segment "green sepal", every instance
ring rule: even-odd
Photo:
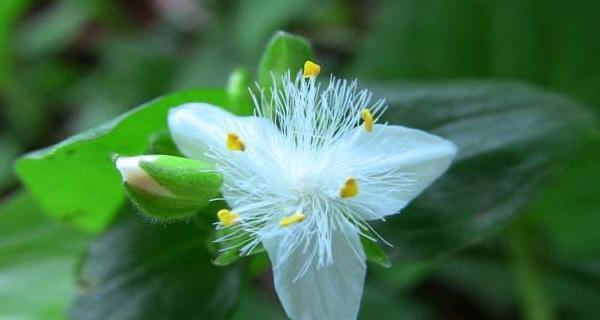
[[[361,235],[361,240],[363,247],[365,253],[368,261],[376,264],[386,268],[390,268],[392,266],[392,262],[387,254],[380,245],[376,242]]]
[[[191,216],[195,214],[207,204],[201,202],[185,199],[160,196],[136,189],[125,182],[124,186],[131,201],[140,211],[142,213],[149,218],[155,220],[163,221],[183,219]]]
[[[228,110],[236,115],[245,116],[249,116],[253,114],[254,107],[252,101],[249,90],[251,79],[249,71],[245,68],[237,68],[230,76],[227,88],[228,102]]]
[[[125,187],[132,202],[148,217],[160,220],[174,220],[189,217],[209,205],[211,199],[215,198],[219,193],[222,182],[222,178],[212,165],[201,161],[166,155],[153,156],[153,161],[141,160],[139,166],[156,184],[165,189],[165,193],[157,193],[151,192],[125,182]]]
[[[264,88],[269,88],[273,85],[272,76],[278,79],[282,77],[286,72],[290,71],[293,76],[302,69],[305,62],[313,59],[313,51],[310,45],[304,38],[292,35],[285,32],[278,31],[271,39],[267,46],[259,64],[258,79],[260,85]]]
[[[175,144],[169,132],[167,131],[160,131],[153,134],[148,138],[149,146],[147,154],[156,154],[177,156],[181,157],[183,156]]]
[[[222,182],[222,176],[215,170],[213,165],[202,161],[179,157],[164,155],[160,155],[155,161],[140,161],[140,167],[146,172],[160,185],[174,194],[176,198],[189,199],[201,204],[205,207],[210,199],[214,199],[219,192]]]
[[[219,244],[220,248],[231,248],[224,251],[219,251],[217,257],[212,261],[214,265],[221,266],[226,266],[231,264],[237,261],[242,257],[247,256],[252,256],[261,253],[265,252],[264,247],[260,244],[255,247],[249,254],[245,255],[240,254],[239,250],[242,246],[241,244],[245,242],[250,238],[250,234],[243,231],[241,231],[245,233],[241,236],[231,239]],[[231,228],[226,228],[217,231],[215,235],[217,239],[223,237],[235,230]]]

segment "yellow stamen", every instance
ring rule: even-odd
[[[286,227],[296,223],[302,222],[305,218],[304,214],[300,212],[297,212],[293,214],[282,218],[279,223],[281,227]]]
[[[303,74],[304,78],[308,78],[317,76],[320,73],[321,67],[317,64],[311,61],[307,60],[304,65]]]
[[[223,209],[218,211],[217,216],[220,222],[225,226],[230,226],[238,222],[239,220],[239,214],[232,212],[231,211],[226,209]]]
[[[370,132],[373,130],[374,122],[373,114],[367,109],[363,109],[361,112],[361,118],[363,119],[364,123],[364,127],[365,131]]]
[[[229,150],[234,151],[244,151],[245,149],[245,145],[241,140],[238,135],[232,132],[229,132],[227,136],[226,145]]]
[[[348,178],[345,182],[344,186],[340,189],[340,196],[343,198],[348,198],[356,196],[358,193],[358,185],[355,179],[353,178]]]

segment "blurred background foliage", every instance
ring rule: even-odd
[[[24,282],[10,285],[17,259],[5,258],[20,256],[32,241],[57,240],[53,233],[28,233],[30,240],[18,231],[40,214],[33,201],[19,193],[11,162],[21,153],[55,143],[72,134],[104,122],[141,103],[174,90],[202,87],[223,87],[234,68],[246,65],[254,73],[264,47],[275,30],[283,29],[309,38],[325,71],[371,82],[394,84],[409,82],[483,79],[514,80],[530,83],[571,97],[589,106],[597,116],[600,112],[600,41],[595,33],[600,29],[600,2],[596,0],[451,0],[317,0],[196,1],[192,0],[39,0],[0,0],[0,190],[5,203],[0,214],[0,230],[14,231],[15,237],[0,241],[0,319],[4,310],[20,310],[34,303],[19,298],[46,300],[27,291],[11,295],[5,288],[35,286]],[[371,266],[362,315],[379,319],[591,319],[597,317],[600,298],[600,149],[600,135],[596,124],[561,175],[554,177],[511,226],[452,255],[429,263],[400,264],[390,269]],[[261,318],[278,319],[283,317],[273,295],[263,284],[269,276],[259,272],[245,285],[235,319]],[[51,269],[63,264],[75,269],[75,257],[63,258],[63,250],[80,250],[87,236],[52,222],[49,228],[67,242],[42,251],[52,257]],[[45,303],[50,309],[30,312],[23,317],[38,318],[55,317],[64,310],[70,298]],[[57,291],[70,289],[68,277],[56,277],[53,283],[38,282],[35,287],[45,288],[62,282]],[[33,269],[21,270],[37,277],[54,269],[35,270],[35,250],[25,255]],[[10,215],[21,215],[22,223],[10,227],[1,222]]]

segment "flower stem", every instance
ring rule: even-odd
[[[551,307],[548,301],[544,291],[542,280],[535,264],[530,245],[530,240],[523,219],[513,224],[508,231],[509,249],[513,265],[514,278],[516,281],[516,287],[518,291],[523,318],[529,320],[553,320]]]

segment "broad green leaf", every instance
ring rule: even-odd
[[[383,121],[423,129],[451,140],[458,146],[459,152],[452,166],[448,172],[398,216],[392,217],[380,225],[383,237],[393,244],[392,257],[396,260],[418,260],[435,258],[461,248],[501,229],[511,218],[519,213],[545,181],[562,168],[577,146],[583,132],[589,130],[593,124],[590,115],[571,100],[522,85],[487,82],[468,82],[459,84],[417,85],[405,85],[382,87],[376,91],[376,96],[385,97],[390,105]]]
[[[184,103],[200,101],[221,105],[226,104],[226,96],[223,90],[197,90],[172,94],[154,100],[131,111],[112,121],[98,127],[72,137],[54,146],[28,154],[17,161],[16,170],[22,181],[40,203],[47,213],[54,217],[71,222],[87,230],[94,231],[102,230],[122,204],[125,196],[120,177],[114,166],[112,157],[116,154],[129,156],[142,154],[147,148],[149,136],[155,132],[167,130],[167,113],[170,108]]]
[[[153,225],[143,221],[141,216],[127,212],[91,245],[81,271],[80,294],[73,304],[70,314],[71,318],[80,320],[111,319],[117,320],[122,319],[132,320],[139,319],[228,319],[236,302],[240,287],[240,270],[234,267],[224,268],[215,266],[210,262],[211,257],[206,247],[202,228],[194,223],[173,223],[166,225]]]
[[[74,273],[78,259],[88,241],[88,237],[72,227],[53,220],[43,214],[29,194],[20,191],[5,201],[0,207],[0,319],[64,319],[64,313],[75,292],[75,280]]]
[[[301,70],[305,61],[313,58],[313,53],[310,45],[307,41],[300,37],[279,31],[271,39],[264,52],[259,65],[258,78],[260,85],[264,88],[270,88],[272,84],[272,77],[279,78],[289,70],[293,76]]]

